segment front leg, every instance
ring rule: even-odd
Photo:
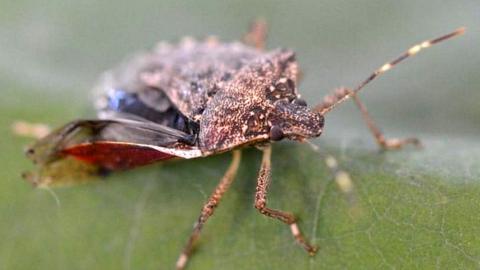
[[[400,149],[407,144],[411,144],[417,147],[421,147],[421,143],[418,139],[413,137],[407,138],[386,138],[369,113],[366,107],[357,95],[351,90],[347,88],[342,87],[335,90],[333,94],[325,97],[323,102],[320,106],[325,108],[338,101],[346,96],[350,96],[354,101],[361,113],[362,117],[370,131],[374,137],[378,145],[384,150]]]
[[[288,224],[292,233],[296,240],[310,255],[314,255],[318,248],[310,244],[305,238],[301,232],[296,222],[296,218],[290,213],[278,210],[272,209],[267,207],[267,197],[266,197],[268,188],[271,178],[271,145],[269,145],[262,149],[263,153],[262,162],[258,177],[255,198],[255,208],[258,209],[260,213],[269,217],[275,218],[279,220],[284,223]]]

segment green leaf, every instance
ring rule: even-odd
[[[314,104],[333,87],[358,83],[373,70],[414,43],[452,30],[463,25],[472,28],[466,35],[433,48],[393,70],[367,87],[361,96],[388,137],[419,136],[425,149],[406,148],[400,151],[379,152],[353,104],[342,105],[327,116],[324,135],[313,143],[321,147],[318,154],[307,145],[281,142],[274,145],[272,182],[268,197],[269,207],[293,212],[300,219],[299,225],[307,238],[321,248],[315,257],[310,257],[296,244],[287,226],[259,214],[253,207],[255,184],[261,155],[256,149],[245,149],[237,179],[205,227],[188,269],[466,269],[480,269],[480,125],[478,62],[478,35],[473,28],[480,20],[472,11],[476,5],[467,1],[437,4],[433,1],[371,2],[304,2],[295,4],[272,1],[227,3],[217,2],[156,3],[145,1],[126,3],[51,1],[43,4],[28,2],[3,4],[0,14],[0,178],[0,269],[172,269],[204,202],[222,176],[230,161],[229,153],[209,158],[165,163],[114,174],[102,181],[51,190],[34,189],[21,179],[20,172],[33,168],[21,151],[32,141],[12,134],[10,125],[19,119],[58,126],[72,119],[94,115],[88,91],[101,71],[138,49],[149,48],[160,39],[174,40],[186,34],[218,34],[226,40],[239,38],[251,18],[263,14],[271,24],[270,47],[293,47],[306,76],[299,90],[310,104]],[[325,154],[335,155],[341,168],[352,176],[353,191],[345,194],[338,186],[324,161]]]

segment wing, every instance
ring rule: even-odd
[[[119,119],[91,120],[79,120],[71,122],[53,132],[46,137],[40,140],[27,150],[27,155],[38,167],[36,172],[27,174],[27,179],[39,186],[82,181],[92,175],[96,175],[113,170],[124,170],[162,160],[177,158],[192,158],[201,156],[202,154],[195,145],[195,137],[184,132],[151,122],[125,118]]]

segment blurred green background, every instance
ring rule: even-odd
[[[23,149],[31,140],[14,136],[9,129],[14,120],[42,122],[57,126],[76,118],[93,116],[90,91],[100,73],[136,51],[151,48],[159,40],[175,41],[185,35],[201,37],[214,34],[227,41],[239,38],[253,19],[262,15],[270,25],[268,48],[287,47],[295,50],[305,75],[300,91],[310,104],[314,104],[334,87],[355,85],[377,67],[417,42],[446,33],[460,26],[467,26],[466,35],[423,52],[370,85],[361,95],[376,120],[388,136],[418,136],[426,146],[424,150],[407,149],[397,152],[380,153],[354,106],[348,102],[327,116],[325,134],[313,142],[338,158],[341,167],[351,173],[354,185],[353,196],[345,196],[336,186],[321,157],[307,146],[291,143],[275,144],[273,158],[273,179],[269,200],[271,207],[293,211],[301,218],[300,225],[309,239],[321,247],[317,256],[310,258],[294,242],[287,227],[258,214],[253,207],[253,196],[260,155],[255,149],[247,150],[237,179],[214,216],[207,224],[188,269],[480,269],[480,79],[478,70],[480,62],[480,3],[476,1],[104,1],[3,1],[0,6],[0,269],[172,269],[204,201],[222,175],[230,159],[228,154],[205,159],[151,166],[113,175],[104,181],[53,190],[59,202],[48,191],[34,189],[20,178],[20,172],[33,167],[23,156]]]

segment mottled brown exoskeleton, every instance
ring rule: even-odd
[[[398,139],[386,139],[375,125],[356,93],[374,78],[390,69],[401,61],[434,44],[463,33],[463,28],[438,38],[415,45],[399,57],[379,68],[357,87],[352,89],[342,88],[338,89],[313,108],[308,108],[306,102],[298,95],[299,68],[293,51],[284,49],[264,51],[266,28],[265,22],[256,22],[242,42],[222,43],[213,37],[202,41],[185,39],[176,45],[161,43],[153,51],[135,57],[120,67],[107,73],[98,88],[101,94],[97,102],[98,119],[76,120],[52,132],[28,149],[27,154],[38,166],[37,172],[25,174],[28,179],[37,186],[46,186],[69,182],[76,182],[91,174],[101,174],[113,170],[121,170],[169,159],[186,159],[204,157],[233,150],[233,159],[225,174],[203,207],[189,239],[176,264],[177,269],[184,268],[205,223],[212,214],[234,179],[240,163],[242,146],[255,146],[264,153],[258,175],[254,206],[262,214],[280,221],[288,225],[296,241],[312,256],[318,249],[308,242],[297,225],[296,218],[290,213],[269,208],[267,204],[267,194],[271,173],[271,142],[287,139],[303,142],[321,135],[324,124],[324,117],[332,108],[350,97],[354,99],[380,147],[387,149],[397,149],[408,143],[420,145],[416,138]],[[336,170],[336,163],[331,159],[326,165]],[[338,173],[337,177],[345,177],[344,173]]]

